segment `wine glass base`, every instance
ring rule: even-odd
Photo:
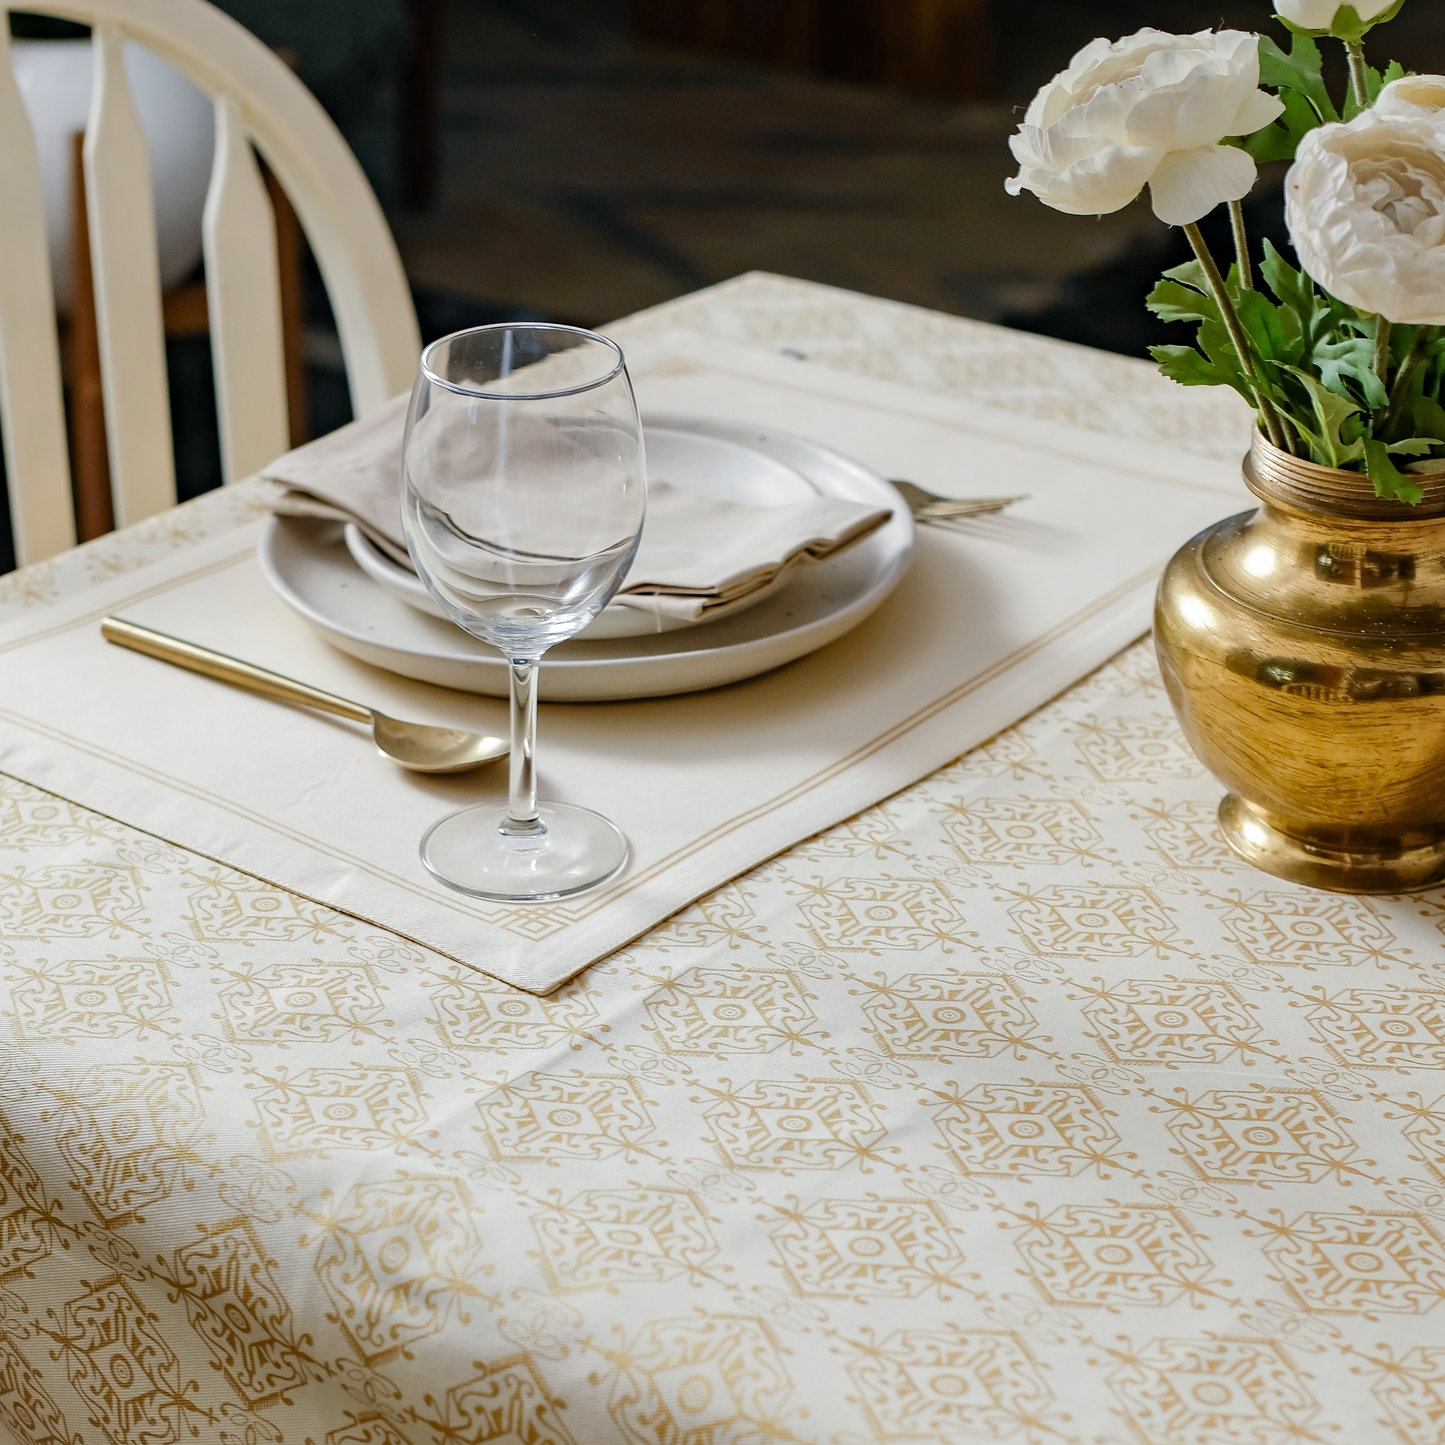
[[[629,859],[628,841],[611,822],[592,810],[568,804],[540,803],[537,808],[542,829],[533,835],[503,832],[508,817],[507,807],[495,804],[475,805],[443,818],[424,835],[420,847],[421,858],[428,871],[446,886],[475,897],[502,902],[547,902],[569,897],[600,885],[617,875]]]

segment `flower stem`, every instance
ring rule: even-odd
[[[1362,110],[1369,107],[1368,84],[1366,70],[1366,63],[1362,39],[1346,42],[1353,97],[1357,106]]]
[[[1255,362],[1254,355],[1224,280],[1197,224],[1191,223],[1182,227],[1202,267],[1226,328],[1243,370],[1253,386],[1257,408],[1266,433],[1271,443],[1281,450],[1291,450],[1278,414],[1266,395]]]
[[[1383,316],[1377,316],[1374,349],[1374,369],[1382,388],[1389,395],[1389,370],[1391,358],[1390,342],[1393,328],[1391,322]]]
[[[1242,202],[1236,200],[1229,203],[1229,208],[1236,256],[1239,269],[1240,284],[1246,289],[1254,289],[1253,267],[1250,255],[1249,242]]]
[[[1388,442],[1399,440],[1398,432],[1413,379],[1423,361],[1429,344],[1436,334],[1436,327],[1420,326],[1417,331],[1412,345],[1398,371],[1382,426],[1376,428],[1377,436]]]

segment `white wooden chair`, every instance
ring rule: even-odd
[[[30,0],[19,8],[92,25],[96,77],[83,150],[115,521],[123,528],[174,505],[175,491],[158,262],[146,142],[131,99],[122,58],[123,43],[136,41],[175,66],[215,101],[216,149],[202,229],[224,479],[229,483],[254,472],[289,447],[279,280],[273,212],[252,148],[259,152],[291,199],[319,264],[336,317],[354,408],[360,417],[411,385],[421,348],[414,310],[391,234],[357,161],[317,102],[282,62],[245,29],[204,0]],[[58,347],[38,166],[30,123],[13,76],[7,23],[0,23],[0,410],[17,558],[22,565],[52,556],[75,542]]]

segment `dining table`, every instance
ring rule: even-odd
[[[550,989],[513,986],[457,947],[300,886],[44,770],[66,742],[50,723],[0,762],[0,1426],[19,1445],[953,1445],[1442,1445],[1445,1412],[1445,892],[1359,898],[1280,883],[1234,857],[1216,828],[1221,789],[1183,742],[1146,633],[1149,589],[1168,552],[1138,557],[1111,634],[1058,633],[1032,681],[904,772],[872,775],[866,807],[834,777],[836,815],[797,814],[806,836],[763,837],[707,887]],[[631,353],[661,338],[839,378],[837,384],[990,416],[1021,448],[1018,471],[969,477],[964,492],[1037,493],[1058,461],[1026,450],[1047,432],[1218,483],[1189,493],[1188,527],[1252,505],[1236,480],[1249,424],[1232,395],[1174,386],[1145,362],[787,278],[754,273],[609,327]],[[0,726],[40,707],[21,661],[111,590],[256,525],[262,493],[243,482],[0,579]],[[986,518],[919,532],[920,557],[1006,556],[1020,605],[1064,564],[1065,540]],[[923,611],[889,646],[971,633],[978,617]],[[1187,515],[1160,489],[1154,517],[1166,533]],[[517,946],[531,960],[561,945],[539,927]],[[138,689],[165,669],[128,657]],[[113,699],[90,695],[100,727]]]

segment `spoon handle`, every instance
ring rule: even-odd
[[[314,708],[368,724],[374,722],[371,710],[358,704],[248,663],[116,617],[106,617],[101,624],[102,635],[110,642],[256,693],[279,700]]]

